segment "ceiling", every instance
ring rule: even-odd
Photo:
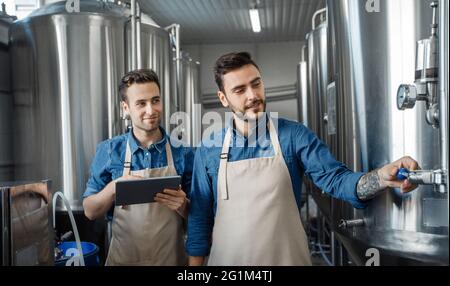
[[[161,26],[167,26],[173,23],[181,24],[181,43],[186,44],[206,44],[264,42],[283,41],[304,40],[305,34],[311,30],[311,18],[315,11],[325,6],[325,0],[260,0],[258,7],[262,29],[261,33],[253,33],[248,10],[256,0],[139,0],[141,9],[148,14]]]

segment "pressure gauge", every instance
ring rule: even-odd
[[[397,106],[399,110],[403,110],[413,108],[417,99],[417,91],[415,86],[413,85],[408,85],[404,84],[399,86],[397,93]]]

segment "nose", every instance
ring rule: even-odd
[[[146,106],[146,110],[145,110],[147,114],[153,115],[152,114],[154,113],[154,109],[151,103],[148,103]]]
[[[246,96],[248,101],[254,101],[258,99],[259,98],[257,92],[257,90],[251,87],[247,89]]]

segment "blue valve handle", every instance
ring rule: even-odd
[[[397,173],[396,176],[397,179],[400,180],[404,180],[408,179],[409,175],[409,170],[405,168],[400,168]]]

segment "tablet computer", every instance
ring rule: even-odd
[[[115,205],[120,206],[155,202],[155,195],[158,193],[163,192],[164,189],[178,189],[181,182],[181,176],[169,176],[167,177],[158,177],[135,180],[122,180],[116,182],[116,188]]]

